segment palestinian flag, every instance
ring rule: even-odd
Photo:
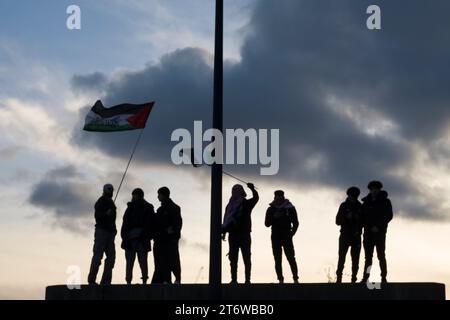
[[[85,124],[83,130],[87,131],[108,132],[141,129],[145,127],[149,115],[154,105],[154,102],[150,102],[145,104],[121,104],[109,108],[105,108],[100,100],[98,100],[87,115],[85,119]]]

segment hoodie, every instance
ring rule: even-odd
[[[340,206],[336,218],[336,224],[341,226],[340,232],[344,236],[360,236],[362,232],[363,223],[362,208],[361,202],[357,200],[353,201],[348,198]]]
[[[369,232],[373,226],[378,228],[381,232],[386,232],[388,224],[393,218],[393,211],[391,202],[388,197],[388,193],[386,191],[382,190],[375,199],[369,194],[366,197],[362,199],[363,203],[362,207],[363,213],[363,224],[365,233]]]
[[[125,249],[129,248],[133,240],[139,239],[143,243],[145,248],[149,251],[151,250],[150,242],[153,237],[155,218],[155,214],[153,205],[149,203],[144,199],[139,199],[135,201],[129,202],[123,217],[123,221],[121,231],[122,243],[121,247]]]
[[[271,227],[272,231],[272,236],[284,236],[288,235],[291,236],[295,234],[298,228],[299,224],[298,219],[297,212],[295,208],[290,201],[286,199],[281,203],[272,202],[266,212],[265,223],[266,227]]]

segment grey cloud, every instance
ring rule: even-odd
[[[78,93],[89,92],[97,92],[103,89],[107,82],[107,77],[103,74],[99,72],[96,72],[91,74],[85,75],[74,75],[71,80],[71,84],[74,91]]]
[[[75,217],[87,215],[92,207],[93,201],[86,196],[86,187],[84,184],[62,181],[40,181],[34,188],[29,200],[31,204],[41,207],[45,209],[50,209],[54,210],[56,215],[63,216],[70,216]]]
[[[343,189],[352,183],[365,187],[367,181],[377,178],[383,181],[401,213],[414,218],[449,218],[446,209],[431,201],[415,206],[403,199],[421,196],[421,190],[411,184],[411,177],[399,177],[391,173],[397,169],[409,167],[415,158],[410,143],[420,144],[425,150],[429,142],[439,138],[448,125],[450,116],[448,82],[449,84],[450,20],[445,17],[450,8],[448,1],[377,1],[382,10],[383,30],[371,32],[365,28],[366,9],[372,2],[351,0],[334,1],[292,0],[279,1],[263,0],[256,4],[241,53],[242,58],[239,63],[225,63],[224,84],[225,128],[280,128],[280,173],[274,179],[281,179],[304,186],[328,186]],[[170,165],[170,133],[177,128],[192,128],[193,120],[203,120],[206,128],[210,125],[212,98],[212,79],[211,56],[201,49],[185,48],[166,55],[155,65],[111,79],[104,86],[104,104],[110,105],[126,101],[135,103],[152,100],[157,102],[149,122],[137,161],[145,163],[157,162]],[[127,158],[136,133],[96,134],[80,132],[81,122],[88,107],[80,113],[80,126],[74,129],[73,140],[80,145],[99,147],[112,156]],[[379,125],[380,120],[364,110],[375,111],[397,127],[396,133],[379,129],[378,135],[370,135],[353,121],[337,113],[330,104],[330,97],[335,97],[342,101],[355,113],[361,114],[365,123]],[[257,167],[234,166],[231,171],[248,175],[258,175]]]
[[[113,182],[117,190],[118,184],[122,177],[123,172],[116,170],[108,171],[104,173],[98,173],[91,178],[74,165],[70,164],[54,168],[46,172],[39,181],[32,186],[31,192],[27,200],[29,204],[42,209],[37,216],[47,219],[49,225],[76,233],[83,234],[90,231],[94,220],[94,204],[102,192],[102,188],[105,183]],[[118,208],[120,210],[124,209],[126,203],[131,197],[131,191],[137,186],[143,187],[145,191],[148,191],[149,183],[141,181],[131,173],[128,173],[117,200]],[[151,186],[153,191],[155,186]]]
[[[69,165],[68,166],[58,167],[47,172],[42,179],[33,186],[28,202],[32,205],[42,209],[45,217],[50,219],[53,225],[59,227],[76,232],[86,232],[89,221],[87,218],[91,216],[93,211],[93,204],[95,203],[97,192],[92,191],[92,187],[88,182],[84,182],[80,179],[83,175],[79,173],[76,167]]]

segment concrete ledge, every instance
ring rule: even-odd
[[[222,285],[222,299],[227,300],[445,300],[445,285],[438,283],[394,283],[382,284],[380,289],[369,290],[365,284],[339,284],[317,283],[307,283],[303,284],[282,284]],[[183,284],[181,285],[135,285],[83,286],[79,289],[70,290],[63,285],[50,286],[46,288],[46,300],[210,300],[210,287],[206,284]]]

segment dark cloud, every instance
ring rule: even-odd
[[[52,169],[45,173],[39,181],[32,186],[32,190],[27,202],[38,208],[42,209],[38,216],[48,219],[50,225],[77,233],[85,233],[90,231],[94,222],[94,204],[102,192],[103,185],[111,182],[118,182],[122,179],[123,172],[114,170],[103,173],[98,173],[93,176],[88,176],[77,167],[75,165],[69,164]],[[137,186],[142,186],[146,191],[150,184],[137,179],[132,173],[128,173],[119,195],[116,203],[118,207],[118,218],[131,196],[131,191]]]
[[[376,1],[382,9],[382,31],[369,31],[366,27],[366,9],[372,1],[348,0],[335,1],[293,0],[277,1],[263,0],[257,2],[241,52],[240,63],[226,63],[224,79],[225,128],[280,128],[280,171],[277,176],[264,179],[281,179],[304,186],[326,186],[342,188],[355,184],[365,187],[367,181],[375,178],[382,180],[394,199],[398,211],[412,218],[440,218],[446,215],[445,209],[433,201],[422,201],[415,206],[404,199],[421,198],[421,190],[412,183],[411,177],[396,175],[396,170],[408,168],[415,158],[411,142],[424,148],[442,135],[449,123],[450,46],[450,21],[446,16],[450,9],[449,1]],[[135,72],[128,72],[103,84],[105,106],[127,101],[137,103],[152,100],[156,101],[137,161],[170,165],[170,134],[176,128],[192,128],[193,120],[203,120],[206,128],[210,125],[212,99],[212,78],[211,55],[201,49],[187,48],[162,56],[160,63]],[[136,133],[96,134],[81,132],[78,126],[74,132],[73,141],[83,146],[95,146],[114,156],[127,158]],[[233,167],[234,172],[257,175],[259,167]],[[74,87],[81,87],[90,83],[78,80]],[[87,108],[81,111],[80,123],[84,117]]]
[[[71,84],[74,91],[78,93],[91,92],[98,92],[104,87],[107,82],[107,77],[103,74],[99,72],[96,72],[91,74],[85,75],[74,75],[71,80]]]
[[[31,195],[28,199],[29,203],[44,210],[46,216],[50,216],[55,224],[66,229],[81,232],[85,231],[88,224],[87,217],[92,216],[93,204],[96,200],[91,191],[92,186],[85,182],[81,182],[78,178],[83,177],[74,166],[70,165],[54,169],[47,172],[43,179],[33,186]]]

